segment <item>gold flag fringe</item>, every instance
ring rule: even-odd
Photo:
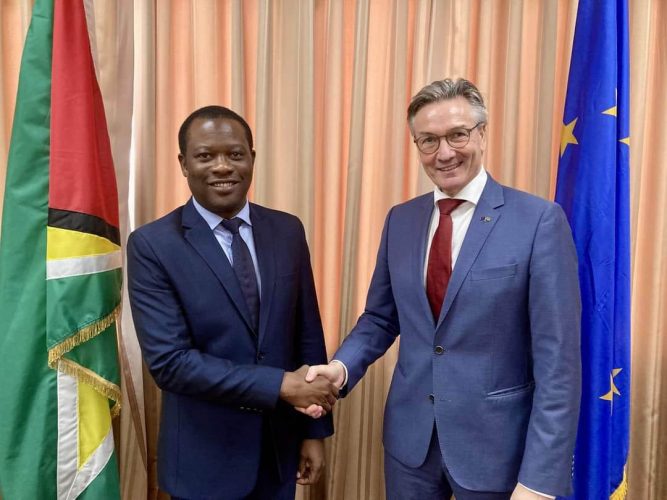
[[[48,363],[50,367],[55,369],[56,362],[65,354],[74,348],[83,343],[90,340],[100,334],[115,322],[117,321],[120,313],[120,305],[117,305],[112,312],[103,318],[82,328],[59,344],[49,349],[48,356]]]
[[[628,485],[626,472],[626,468],[624,466],[623,478],[621,483],[611,495],[609,500],[622,500],[626,498],[627,493],[628,489]]]
[[[118,320],[120,313],[120,305],[117,305],[111,313],[97,321],[81,329],[48,351],[48,364],[50,368],[57,370],[76,378],[80,381],[89,385],[115,403],[111,410],[112,419],[120,413],[121,405],[121,394],[120,387],[112,383],[90,370],[68,359],[62,358],[66,353],[85,342],[90,340],[100,334]]]
[[[111,412],[112,419],[120,413],[121,403],[121,394],[120,387],[110,382],[91,370],[82,366],[77,363],[65,358],[61,358],[58,362],[57,370],[76,378],[77,380],[94,388],[95,390],[114,402]]]

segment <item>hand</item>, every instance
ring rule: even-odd
[[[314,419],[318,419],[327,414],[323,407],[315,404],[312,404],[306,408],[300,407],[295,407],[296,410]]]
[[[323,376],[329,379],[335,386],[339,388],[342,386],[345,379],[345,370],[341,364],[337,362],[331,362],[327,365],[316,365],[309,368],[305,378],[307,382],[314,380],[318,377]],[[302,407],[296,407],[297,410],[311,417],[316,419],[326,415],[327,411],[321,406],[313,404],[306,408]]]
[[[542,495],[538,493],[532,491],[528,489],[520,483],[518,483],[515,488],[511,496],[510,500],[546,500],[552,498],[552,497]]]
[[[308,365],[304,365],[294,372],[285,372],[280,390],[280,398],[295,407],[305,408],[314,405],[320,406],[324,411],[329,412],[337,400],[339,389],[325,377],[322,376],[314,378],[311,382],[306,382],[305,377],[308,370]]]
[[[340,362],[331,362],[327,365],[314,365],[309,368],[305,378],[307,382],[311,382],[318,376],[323,376],[329,379],[337,388],[341,388],[345,379],[345,370]]]
[[[325,465],[324,456],[324,444],[322,439],[305,439],[301,445],[300,458],[297,474],[297,483],[303,485],[314,484],[318,482]]]

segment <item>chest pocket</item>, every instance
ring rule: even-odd
[[[504,266],[482,269],[471,269],[470,279],[474,281],[483,280],[497,279],[515,276],[517,274],[518,266],[517,264],[513,264]]]

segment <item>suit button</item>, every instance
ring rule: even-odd
[[[442,355],[445,351],[444,347],[437,345],[434,350],[435,354]]]
[[[428,397],[431,403],[434,403],[434,396],[433,394],[429,394]]]
[[[257,355],[257,360],[260,361],[264,359],[265,355],[263,352],[259,352]]]

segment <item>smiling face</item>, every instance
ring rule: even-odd
[[[232,218],[242,209],[246,202],[246,196],[252,180],[255,153],[249,146],[245,129],[238,121],[226,118],[197,118],[189,125],[185,153],[178,156],[183,174],[186,178],[192,195],[206,209],[226,219]]]
[[[450,196],[454,196],[478,174],[481,168],[483,152],[486,146],[485,124],[481,124],[471,132],[468,144],[461,148],[452,148],[442,136],[438,150],[429,154],[419,153],[420,160],[427,175],[440,190]],[[416,113],[412,122],[412,131],[415,139],[425,135],[443,136],[458,128],[470,128],[475,126],[479,119],[474,109],[464,97],[457,97],[452,99],[427,104]]]

